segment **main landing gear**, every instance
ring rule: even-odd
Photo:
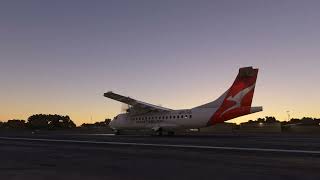
[[[158,136],[162,136],[163,134],[163,130],[164,129],[160,128],[156,131],[156,135]]]
[[[160,128],[156,131],[156,135],[159,136],[165,135],[164,134],[164,132],[162,128]],[[175,132],[173,131],[166,131],[168,136],[174,136],[175,134]]]
[[[168,136],[174,136],[175,134],[175,132],[173,131],[168,131]]]
[[[115,130],[114,133],[116,135],[120,135],[120,130]]]

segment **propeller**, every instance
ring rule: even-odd
[[[123,103],[122,102],[121,109],[121,113],[129,113],[131,108],[131,106],[127,104]]]

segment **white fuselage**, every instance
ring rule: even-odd
[[[208,103],[189,109],[179,110],[175,110],[150,104],[128,97],[114,93],[110,91],[104,94],[104,96],[132,106],[132,107],[128,109],[128,113],[118,115],[109,124],[118,134],[120,130],[131,129],[152,129],[159,132],[160,135],[163,129],[171,134],[178,129],[193,129],[200,128],[224,122],[234,118],[262,111],[262,107],[251,107],[257,77],[258,73],[258,69],[254,69],[253,67],[244,67],[239,69],[238,75],[230,88],[217,99]]]
[[[213,115],[218,108],[194,108],[196,109],[177,110],[173,110],[169,112],[163,113],[148,113],[137,115],[133,115],[129,113],[121,114],[114,118],[110,123],[110,127],[116,130],[132,129],[151,129],[156,130],[160,128],[164,130],[188,129],[206,127],[209,120]]]

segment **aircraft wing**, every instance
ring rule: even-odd
[[[131,106],[130,111],[131,112],[139,114],[141,113],[154,112],[165,112],[170,111],[173,109],[166,108],[159,106],[154,105],[137,100],[133,99],[129,97],[125,97],[125,96],[114,93],[112,91],[108,91],[110,92],[104,93],[104,97],[106,97],[123,103],[127,104]]]

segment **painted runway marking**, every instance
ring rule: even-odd
[[[82,136],[115,136],[115,134],[75,134],[73,135]]]
[[[0,140],[17,140],[28,141],[49,142],[54,142],[73,143],[94,144],[120,145],[138,146],[153,147],[163,147],[180,148],[184,148],[203,149],[224,150],[228,150],[249,151],[268,152],[272,152],[293,153],[314,154],[320,154],[320,151],[306,150],[301,150],[283,149],[279,149],[257,148],[250,148],[238,147],[216,146],[210,146],[192,145],[180,144],[182,145],[176,144],[163,144],[141,143],[135,143],[123,142],[101,141],[96,141],[74,140],[69,140],[51,139],[29,138],[20,138],[4,137],[0,137]]]

